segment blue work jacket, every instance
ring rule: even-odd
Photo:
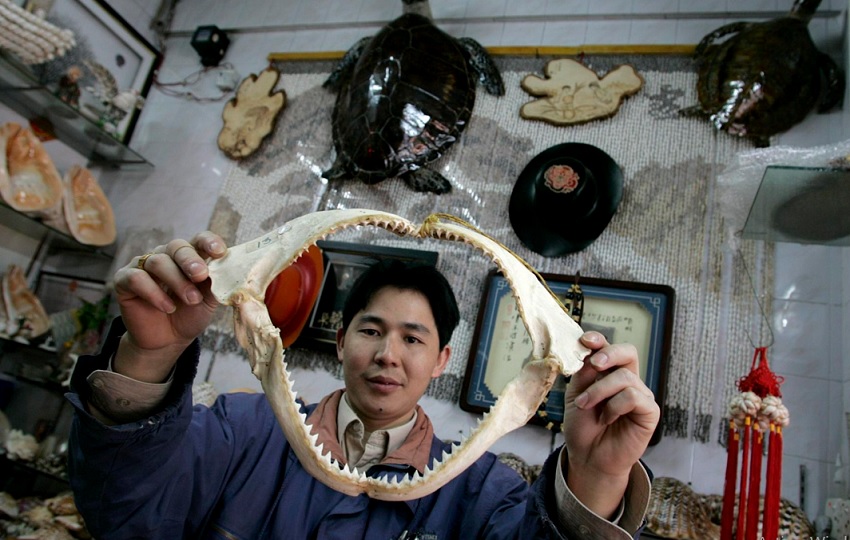
[[[177,363],[173,384],[161,410],[142,421],[107,427],[88,413],[84,405],[90,390],[85,378],[94,370],[105,369],[123,330],[118,322],[113,328],[100,355],[79,358],[68,398],[76,407],[69,447],[69,473],[76,503],[92,535],[100,540],[125,539],[332,539],[429,540],[486,538],[495,539],[567,538],[549,516],[556,516],[554,486],[557,452],[549,458],[539,479],[531,487],[513,470],[487,452],[463,473],[431,495],[413,501],[391,502],[341,494],[314,479],[305,471],[284,436],[264,394],[224,394],[210,407],[192,404],[191,389],[200,350],[194,343]],[[368,471],[371,476],[406,475],[414,470],[407,465],[378,464]],[[451,446],[434,437],[430,456],[437,459]]]

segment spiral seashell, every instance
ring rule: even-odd
[[[729,416],[735,423],[737,428],[744,426],[747,417],[754,418],[761,407],[761,398],[753,392],[744,392],[732,398],[729,404]]]
[[[768,396],[763,399],[761,410],[759,412],[759,418],[763,417],[772,424],[783,427],[788,425],[790,422],[790,415],[788,409],[783,404],[780,398],[773,396]]]

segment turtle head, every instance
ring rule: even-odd
[[[429,0],[402,0],[403,8],[403,12],[406,14],[415,14],[432,19],[432,15]]]

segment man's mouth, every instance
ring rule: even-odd
[[[384,392],[390,392],[402,386],[401,383],[392,378],[383,376],[375,376],[366,378],[367,381],[370,386],[375,389]]]

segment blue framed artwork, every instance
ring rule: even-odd
[[[628,342],[636,346],[641,361],[641,377],[654,394],[660,407],[663,400],[666,372],[670,351],[675,294],[671,286],[664,285],[599,279],[551,274],[542,274],[556,296],[564,299],[573,283],[578,283],[583,293],[582,329],[599,331],[611,342]],[[501,273],[494,270],[487,277],[461,394],[461,409],[481,413],[488,411],[506,384],[517,375],[531,355],[530,338],[519,315],[510,285]],[[561,376],[531,422],[558,431],[563,420],[564,395],[567,379]],[[661,433],[658,429],[651,444],[656,444]]]

